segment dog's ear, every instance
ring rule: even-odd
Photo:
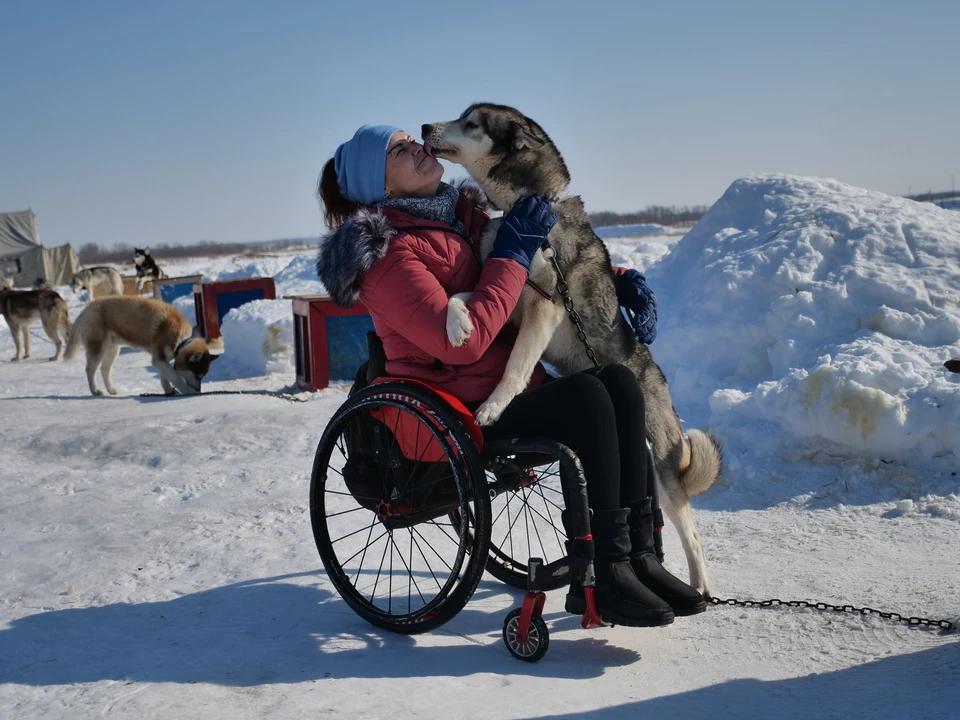
[[[545,144],[545,139],[538,134],[533,128],[525,127],[520,124],[515,124],[514,147],[517,150],[526,148],[537,149],[541,147]]]
[[[142,252],[146,255],[149,255],[150,253],[150,248],[148,247],[146,248],[144,248]]]
[[[208,353],[214,358],[215,358],[224,353],[225,349],[222,337],[211,339],[206,339]]]

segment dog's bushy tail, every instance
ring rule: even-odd
[[[68,332],[68,338],[66,348],[63,356],[64,360],[72,360],[76,355],[77,350],[81,342],[83,334],[83,327],[86,323],[86,317],[87,313],[85,309],[71,326],[69,315],[65,315]]]
[[[698,495],[709,489],[717,479],[722,471],[722,459],[721,448],[718,442],[708,434],[698,429],[689,429],[686,434],[690,444],[691,460],[687,468],[680,473],[680,482],[689,498]]]

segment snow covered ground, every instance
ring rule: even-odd
[[[121,397],[89,398],[82,363],[47,363],[53,350],[36,324],[33,360],[0,364],[0,491],[0,716],[13,718],[142,717],[309,717],[625,718],[630,717],[957,718],[960,705],[960,637],[877,619],[797,610],[717,607],[657,630],[619,628],[583,631],[551,592],[544,614],[551,631],[551,651],[535,666],[513,660],[499,639],[503,616],[522,596],[486,575],[465,611],[434,633],[412,637],[391,635],[366,624],[341,601],[325,576],[311,536],[307,493],[313,450],[328,419],[345,397],[343,385],[301,396],[302,404],[264,396],[138,397],[161,387],[144,354],[124,351],[113,372]],[[717,486],[693,502],[713,587],[720,597],[812,599],[954,620],[960,613],[960,376],[946,373],[941,362],[960,353],[960,214],[819,179],[765,176],[738,180],[689,234],[607,238],[614,262],[644,269],[659,298],[661,326],[652,351],[669,379],[677,409],[688,425],[707,427],[724,441],[727,469]],[[231,313],[223,325],[228,348],[203,389],[279,389],[291,386],[289,301],[263,301]],[[202,272],[209,278],[274,275],[280,294],[320,291],[309,252],[243,260],[207,259],[163,268],[171,275]],[[683,577],[686,568],[676,535],[667,527],[667,566]],[[0,357],[14,355],[8,331],[1,330]],[[66,290],[74,318],[82,304]]]

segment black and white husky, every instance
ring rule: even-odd
[[[150,254],[150,248],[135,248],[134,255],[134,261],[137,276],[135,283],[136,290],[139,294],[147,280],[154,279],[162,279],[168,276],[160,269]]]
[[[691,585],[707,596],[710,592],[700,537],[693,524],[689,498],[707,490],[719,476],[723,463],[718,445],[704,432],[690,428],[685,436],[669,392],[667,381],[645,345],[640,344],[619,309],[609,254],[602,240],[595,235],[580,197],[565,194],[571,177],[554,143],[537,123],[509,106],[477,104],[470,107],[456,120],[422,126],[422,137],[435,156],[464,166],[497,209],[508,211],[521,196],[538,195],[550,198],[559,219],[547,237],[599,364],[620,363],[635,371],[645,394],[647,432],[653,446],[662,506],[679,532],[688,563]],[[551,297],[545,298],[526,285],[510,321],[521,328],[500,384],[476,414],[479,424],[489,424],[497,419],[512,399],[525,389],[541,356],[565,375],[587,369],[593,365],[565,309],[555,270],[541,249],[531,263],[530,280]],[[447,327],[451,344],[462,345],[474,330],[463,296],[450,298]],[[501,220],[490,221],[481,239],[481,254],[484,259],[491,250]]]
[[[88,290],[88,302],[93,300],[93,288],[98,285],[102,286],[107,295],[122,295],[124,291],[122,276],[115,268],[104,266],[98,266],[81,270],[72,276],[70,284],[71,288],[75,293],[84,290]]]

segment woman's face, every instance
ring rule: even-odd
[[[397,131],[392,137],[387,150],[385,177],[385,187],[388,197],[394,198],[413,197],[432,197],[436,195],[443,173],[443,169],[438,160],[428,153],[422,144],[418,143],[413,137],[402,131]]]

